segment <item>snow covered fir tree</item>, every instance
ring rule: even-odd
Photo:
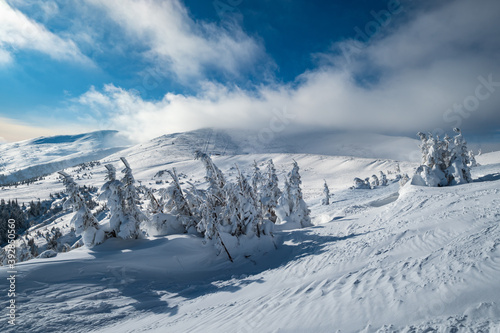
[[[432,134],[417,133],[421,141],[420,148],[422,156],[422,163],[417,169],[412,179],[412,184],[432,187],[458,185],[472,182],[470,168],[476,165],[475,160],[471,159],[473,153],[468,150],[467,143],[464,138],[460,129],[454,127],[455,137],[452,139],[446,134],[442,140],[439,136],[434,137]]]
[[[78,186],[70,175],[61,171],[59,172],[64,179],[63,181],[66,187],[68,198],[63,205],[65,209],[71,208],[76,212],[71,221],[75,229],[76,235],[82,237],[81,239],[84,244],[89,247],[102,243],[105,239],[105,235],[97,220],[86,204],[82,196],[79,192]]]

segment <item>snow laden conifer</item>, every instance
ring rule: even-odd
[[[66,173],[62,171],[58,173],[63,177],[63,182],[67,190],[68,197],[63,206],[64,209],[72,208],[76,212],[71,221],[74,226],[76,235],[81,236],[84,244],[89,247],[102,243],[105,237],[103,230],[100,227],[97,220],[90,210],[86,205],[84,198],[79,192],[79,186],[74,182],[73,178]]]
[[[452,140],[447,134],[442,141],[439,136],[435,137],[432,134],[426,135],[422,133],[417,133],[421,140],[422,165],[420,165],[412,179],[412,184],[416,185],[431,186],[445,186],[462,184],[471,182],[469,152],[467,146],[460,129],[454,128],[456,135]]]
[[[193,213],[191,207],[186,198],[175,168],[166,172],[171,176],[172,181],[169,186],[161,191],[161,200],[162,204],[160,212],[153,215],[153,225],[159,230],[163,230],[160,234],[183,233],[196,233],[196,226],[199,221]]]
[[[255,159],[252,168],[251,185],[254,199],[255,199],[261,213],[262,213],[263,215],[264,211],[261,199],[262,192],[262,188],[264,183],[264,177]]]
[[[262,205],[263,217],[270,220],[271,222],[276,223],[277,217],[276,212],[276,208],[278,204],[279,199],[282,194],[279,188],[279,182],[275,167],[271,158],[267,164],[266,171],[264,175],[263,175],[261,192],[260,195],[260,200]]]
[[[380,182],[378,177],[376,175],[372,175],[370,178],[370,186],[371,188],[375,188],[379,186],[380,186]]]
[[[470,167],[469,152],[467,148],[467,143],[464,139],[460,129],[456,128],[454,130],[457,135],[455,136],[454,141],[454,145],[451,151],[450,165],[447,169],[447,173],[451,179],[450,185],[456,185],[473,182],[470,171]]]
[[[329,188],[327,184],[326,180],[324,180],[324,187],[323,191],[324,197],[322,200],[322,205],[329,205],[330,203],[330,193]]]
[[[307,227],[312,225],[310,217],[310,212],[303,198],[302,191],[300,186],[302,183],[298,165],[296,161],[294,161],[292,170],[291,170],[285,183],[285,189],[279,201],[280,205],[279,206],[278,214],[281,222],[289,221],[298,224],[302,227]]]
[[[125,222],[125,217],[124,208],[125,206],[123,188],[123,183],[116,178],[116,168],[111,164],[107,164],[105,167],[107,171],[106,179],[106,183],[101,187],[100,191],[99,200],[105,200],[109,209],[109,216],[110,230],[108,235],[115,238],[119,234],[121,225]]]
[[[476,161],[474,152],[471,150],[468,152],[469,162],[468,166],[471,168],[477,167],[478,165],[477,161]]]
[[[120,229],[117,236],[123,239],[138,239],[141,235],[140,224],[149,220],[140,209],[138,205],[139,199],[135,185],[134,186],[135,181],[129,164],[123,156],[121,159],[125,167],[122,171],[123,177],[121,181],[123,184],[123,209],[124,219],[120,225]]]
[[[379,178],[380,186],[387,186],[388,184],[388,182],[387,177],[383,171],[380,171],[379,174]]]
[[[260,236],[263,231],[263,222],[262,215],[255,192],[244,175],[240,171],[237,167],[238,173],[236,189],[237,193],[239,216],[242,231],[247,237]]]
[[[202,161],[204,165],[206,170],[206,174],[205,178],[209,183],[208,189],[216,198],[218,200],[223,197],[223,192],[224,186],[226,182],[225,178],[222,172],[213,162],[209,155],[200,151],[195,151],[195,159]]]

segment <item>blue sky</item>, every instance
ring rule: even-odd
[[[36,136],[116,128],[139,142],[162,134],[209,126],[262,128],[279,108],[293,115],[292,128],[325,128],[335,130],[362,130],[395,135],[411,135],[417,130],[438,131],[460,126],[473,133],[493,134],[499,130],[500,76],[497,13],[500,5],[494,0],[423,1],[399,0],[380,1],[230,0],[81,0],[68,2],[60,0],[0,0],[0,118],[0,140],[13,141]],[[479,99],[474,95],[485,80],[491,84],[480,89],[489,97]]]

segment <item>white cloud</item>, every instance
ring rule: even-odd
[[[363,130],[394,134],[411,134],[417,131],[431,131],[439,127],[447,131],[456,126],[463,126],[465,130],[480,132],[491,131],[500,127],[500,87],[494,86],[495,90],[472,111],[453,111],[453,104],[462,104],[475,94],[480,81],[479,76],[487,79],[490,74],[494,82],[500,82],[500,64],[492,55],[500,53],[500,44],[495,35],[500,28],[492,9],[500,9],[500,5],[494,0],[484,0],[479,4],[464,0],[459,0],[422,9],[404,24],[393,26],[385,36],[372,39],[350,63],[341,62],[343,56],[327,55],[334,60],[332,65],[323,65],[300,76],[293,85],[261,86],[256,93],[205,82],[202,90],[195,96],[168,94],[160,101],[145,101],[133,93],[111,85],[106,86],[102,92],[92,89],[81,97],[77,103],[100,113],[100,119],[110,118],[107,126],[121,130],[137,140],[144,140],[170,132],[189,130],[209,126],[266,128],[275,115],[273,110],[286,107],[288,113],[294,115],[289,127],[311,126],[343,130]],[[109,8],[121,8],[125,22],[135,22],[135,31],[152,40],[162,41],[169,45],[175,41],[183,48],[165,49],[164,54],[179,62],[176,66],[181,73],[197,72],[206,58],[195,59],[193,68],[187,70],[181,66],[183,55],[191,62],[192,58],[182,52],[194,49],[199,36],[186,33],[176,40],[175,34],[164,37],[157,35],[157,24],[168,15],[157,7],[158,14],[149,21],[139,19],[151,14],[142,1],[126,2],[133,9],[118,6],[117,2],[109,2]],[[174,17],[163,28],[171,27],[176,33],[190,31],[191,25],[183,23],[187,14],[177,7],[182,16]],[[137,12],[137,20],[128,19],[129,11]],[[206,41],[202,45],[213,45]],[[213,56],[208,52],[208,60]]]
[[[34,21],[18,10],[12,7],[3,0],[0,0],[0,39],[0,64],[4,59],[4,62],[11,61],[11,53],[19,49],[33,50],[44,53],[57,60],[74,61],[90,64],[91,62],[88,58],[81,53],[77,45],[71,40],[62,38],[49,31],[41,24]]]
[[[149,50],[147,55],[150,59],[159,63],[183,81],[202,77],[208,69],[216,69],[228,75],[236,76],[265,55],[262,45],[244,33],[238,25],[232,25],[228,28],[224,28],[218,25],[195,21],[190,17],[187,10],[178,0],[160,1],[138,0],[86,0],[87,2],[105,10],[111,19],[121,26],[127,33],[129,37],[146,45]]]
[[[12,62],[12,57],[10,53],[5,50],[4,50],[0,48],[0,66],[3,64],[7,64]]]

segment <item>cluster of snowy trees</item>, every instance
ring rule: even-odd
[[[272,238],[275,224],[287,223],[295,227],[304,227],[311,226],[310,212],[303,198],[298,164],[294,161],[292,169],[287,175],[284,188],[280,190],[277,173],[272,160],[268,161],[264,171],[254,162],[251,176],[246,177],[236,165],[237,175],[235,180],[228,179],[207,154],[196,151],[196,158],[202,162],[206,171],[207,188],[202,191],[189,182],[184,189],[175,169],[167,171],[172,179],[168,186],[155,193],[144,186],[136,187],[131,168],[125,158],[121,159],[125,167],[122,171],[123,177],[118,180],[115,167],[111,164],[105,165],[107,172],[106,181],[100,191],[99,200],[107,202],[109,224],[99,224],[86,203],[72,177],[61,171],[68,197],[64,208],[72,208],[76,213],[72,219],[76,235],[81,236],[84,244],[90,247],[101,243],[107,238],[137,239],[143,236],[147,232],[152,235],[183,233],[195,234],[204,237],[206,241],[214,244],[220,251],[224,251],[232,259],[225,244],[235,239],[239,242],[243,239]],[[139,189],[149,201],[148,212],[143,212],[138,193]]]
[[[477,165],[473,152],[467,149],[467,143],[464,139],[460,129],[456,128],[453,130],[456,134],[454,138],[450,138],[447,134],[442,140],[439,136],[434,137],[432,134],[417,133],[421,141],[422,164],[417,169],[412,179],[412,184],[417,185],[436,187],[462,184],[472,182],[470,168]]]
[[[388,184],[388,180],[386,175],[382,170],[381,172],[380,170],[378,178],[375,174],[370,177],[365,178],[364,180],[359,178],[354,178],[354,185],[350,188],[353,189],[373,189],[380,186],[387,186]]]
[[[176,233],[180,232],[198,234],[202,235],[207,242],[213,243],[220,252],[224,251],[232,261],[226,242],[232,238],[236,238],[240,243],[243,239],[264,238],[273,238],[274,224],[286,222],[298,227],[304,227],[311,226],[310,212],[302,197],[301,180],[297,163],[293,162],[293,167],[285,181],[285,186],[283,190],[279,189],[278,178],[273,161],[269,160],[263,172],[254,161],[252,175],[246,178],[236,165],[237,176],[234,182],[227,178],[207,154],[197,151],[196,156],[205,166],[208,189],[200,190],[191,184],[187,189],[183,190],[175,170],[169,171],[172,181],[169,187],[163,190],[159,199],[155,198],[154,194],[150,193],[151,199],[150,207],[156,212],[152,217],[152,224],[159,233]]]
[[[75,230],[76,235],[82,237],[83,244],[89,247],[102,243],[106,238],[117,237],[124,239],[138,239],[142,234],[140,227],[140,223],[148,220],[144,213],[139,209],[139,197],[135,185],[135,181],[130,166],[124,157],[122,161],[125,167],[122,171],[123,175],[122,179],[118,180],[116,176],[116,170],[114,166],[110,164],[106,165],[107,172],[106,183],[102,186],[99,200],[106,200],[109,211],[109,226],[103,227],[99,224],[96,218],[87,204],[86,201],[72,177],[64,172],[58,172],[63,176],[68,198],[63,205],[65,209],[72,208],[76,213],[72,220]]]

